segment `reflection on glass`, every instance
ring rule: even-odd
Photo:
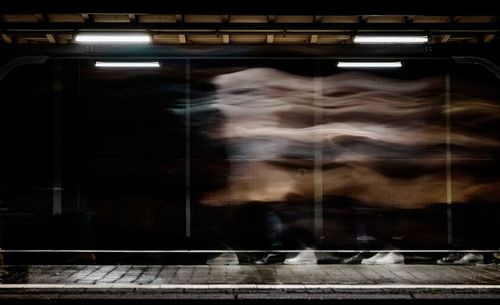
[[[217,249],[227,251],[220,256],[192,258],[206,263],[314,263],[336,259],[345,263],[408,262],[396,249],[463,248],[498,248],[499,240],[490,234],[499,215],[500,164],[498,160],[500,105],[491,83],[460,70],[451,70],[451,87],[446,85],[445,67],[427,70],[432,64],[413,65],[405,63],[404,68],[384,72],[337,69],[334,61],[287,60],[279,63],[265,60],[214,60],[162,61],[159,69],[143,70],[96,69],[93,61],[67,62],[62,83],[64,93],[62,158],[61,163],[63,182],[62,215],[52,215],[52,138],[54,133],[51,108],[42,107],[39,101],[51,103],[53,86],[51,79],[36,83],[52,70],[46,67],[31,76],[37,90],[26,90],[25,70],[0,84],[6,95],[20,103],[2,103],[0,112],[4,145],[0,194],[1,221],[0,248],[79,249]],[[337,257],[314,253],[313,249],[387,249],[387,254]],[[237,249],[262,250],[259,254],[230,253]],[[90,254],[79,261],[99,261],[99,254]],[[442,262],[467,259],[465,255],[442,258]],[[278,251],[285,249],[296,250],[295,256]],[[192,235],[186,237],[188,219]]]

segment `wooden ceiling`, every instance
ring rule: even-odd
[[[194,45],[199,44],[290,44],[298,45],[315,44],[327,45],[332,44],[352,44],[352,38],[358,33],[373,34],[424,34],[430,36],[430,44],[455,43],[481,44],[494,42],[500,29],[500,17],[483,15],[478,16],[404,15],[214,15],[190,14],[129,14],[81,13],[25,14],[14,13],[10,14],[0,14],[0,44],[72,44],[75,33],[98,31],[114,32],[119,31],[147,32],[151,34],[154,44]]]

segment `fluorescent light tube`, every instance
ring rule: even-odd
[[[160,66],[159,62],[99,62],[99,61],[95,63],[96,68],[97,67],[101,67],[118,68],[156,68],[160,67]]]
[[[76,42],[81,43],[128,43],[147,43],[151,42],[151,37],[147,34],[77,34],[75,40]]]
[[[338,62],[337,67],[342,68],[398,68],[402,67],[402,63],[399,61],[395,62]]]
[[[398,44],[409,44],[424,43],[428,42],[428,36],[361,36],[357,35],[354,39],[354,43],[369,44],[387,43]]]

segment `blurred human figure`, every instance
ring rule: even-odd
[[[366,257],[365,250],[367,250],[375,247],[376,238],[372,236],[370,230],[369,225],[373,218],[370,213],[371,209],[366,207],[361,206],[352,202],[349,202],[350,211],[349,216],[352,220],[352,224],[354,228],[355,237],[354,244],[359,251],[360,251],[349,257],[342,260],[342,264],[359,264]]]
[[[278,253],[272,250],[278,250],[282,248],[282,244],[283,224],[280,218],[276,212],[272,209],[266,209],[263,216],[264,218],[264,234],[265,246],[269,247],[271,251],[265,254],[260,258],[254,261],[254,263],[259,265],[272,263],[279,262],[283,262],[283,257]]]
[[[245,249],[260,250],[255,253],[232,251],[222,252],[216,256],[208,259],[206,263],[210,265],[234,265],[242,263],[251,263],[260,265],[278,262],[282,262],[284,258],[281,254],[274,251],[282,248],[282,244],[283,224],[277,212],[271,207],[269,203],[252,202],[238,207],[234,216],[232,228],[236,228],[236,230],[229,232],[225,232],[227,238],[223,241],[219,240],[219,244],[225,249]]]
[[[439,264],[453,264],[458,265],[477,264],[475,263],[480,264],[485,263],[485,257],[486,256],[481,253],[471,252],[467,252],[469,253],[463,252],[465,253],[451,253],[447,256],[437,260],[436,263]],[[489,255],[485,255],[488,257],[489,259]]]
[[[222,253],[214,257],[207,260],[206,264],[209,265],[239,265],[239,260],[237,255],[233,252],[222,252]]]
[[[369,265],[375,265],[396,264],[404,264],[405,260],[403,254],[396,252],[379,252],[369,258],[363,259],[360,264]]]
[[[456,249],[465,249],[462,251],[451,252],[446,256],[436,260],[436,264],[451,264],[458,265],[481,264],[490,264],[498,262],[494,255],[494,252],[486,251],[483,252],[479,249],[494,249],[498,248],[498,240],[495,234],[487,234],[487,232],[496,232],[496,221],[500,213],[496,203],[492,203],[478,201],[470,203],[452,206],[452,217],[454,226],[452,230],[453,238],[453,242],[452,246]],[[471,251],[464,251],[468,249]]]
[[[317,243],[313,233],[305,228],[301,226],[295,226],[287,229],[284,235],[288,248],[293,249],[302,249],[298,254],[291,256],[290,255],[284,260],[284,264],[299,265],[312,265],[317,264],[318,260],[314,249]]]
[[[297,265],[313,265],[317,264],[317,258],[314,249],[307,247],[307,248],[303,250],[297,255],[293,257],[285,259],[284,263],[286,264]]]

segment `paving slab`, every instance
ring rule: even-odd
[[[190,299],[199,300],[218,299],[241,300],[276,299],[305,300],[344,299],[369,300],[388,299],[407,300],[411,299],[432,300],[444,299],[457,300],[479,299],[500,300],[500,266],[494,265],[473,266],[437,265],[276,265],[259,266],[247,265],[227,266],[183,265],[167,266],[135,266],[94,265],[84,266],[62,265],[30,265],[0,266],[0,300],[39,299],[43,300],[58,299],[72,300],[147,299],[168,299],[173,300]]]

